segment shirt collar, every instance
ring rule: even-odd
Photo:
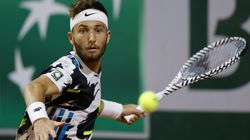
[[[92,75],[96,77],[101,76],[101,70],[98,75],[98,73],[96,73],[89,68],[81,59],[73,50],[71,53],[72,54],[73,54],[75,58],[79,61],[80,65],[82,66],[81,71],[85,72],[84,73]]]

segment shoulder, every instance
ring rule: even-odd
[[[64,69],[72,69],[79,68],[79,66],[80,66],[78,61],[74,56],[72,53],[71,53],[67,54],[67,55],[60,58],[51,65],[54,67],[60,67]]]

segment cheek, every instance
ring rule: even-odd
[[[87,39],[84,38],[86,37],[78,36],[77,36],[75,40],[76,43],[82,46],[83,45],[87,43]]]
[[[106,45],[107,44],[107,40],[105,39],[106,40],[102,40],[101,43],[102,45]]]
[[[107,37],[105,36],[103,36],[99,38],[98,42],[103,45],[105,45],[107,42]]]

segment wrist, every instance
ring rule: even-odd
[[[36,120],[44,118],[48,118],[48,116],[46,110],[45,104],[41,102],[35,102],[31,104],[27,107],[27,109],[26,110],[29,116],[31,123],[33,124]]]
[[[102,117],[111,118],[116,120],[116,119],[120,117],[123,111],[123,105],[119,103],[111,101],[103,100],[102,99],[103,104],[103,108],[102,111],[99,116]]]

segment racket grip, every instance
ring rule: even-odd
[[[124,116],[124,117],[127,122],[131,122],[130,121],[134,116],[134,114],[130,114],[132,115],[128,115]],[[140,105],[138,105],[136,109],[140,110],[142,113],[144,110],[144,108]]]

